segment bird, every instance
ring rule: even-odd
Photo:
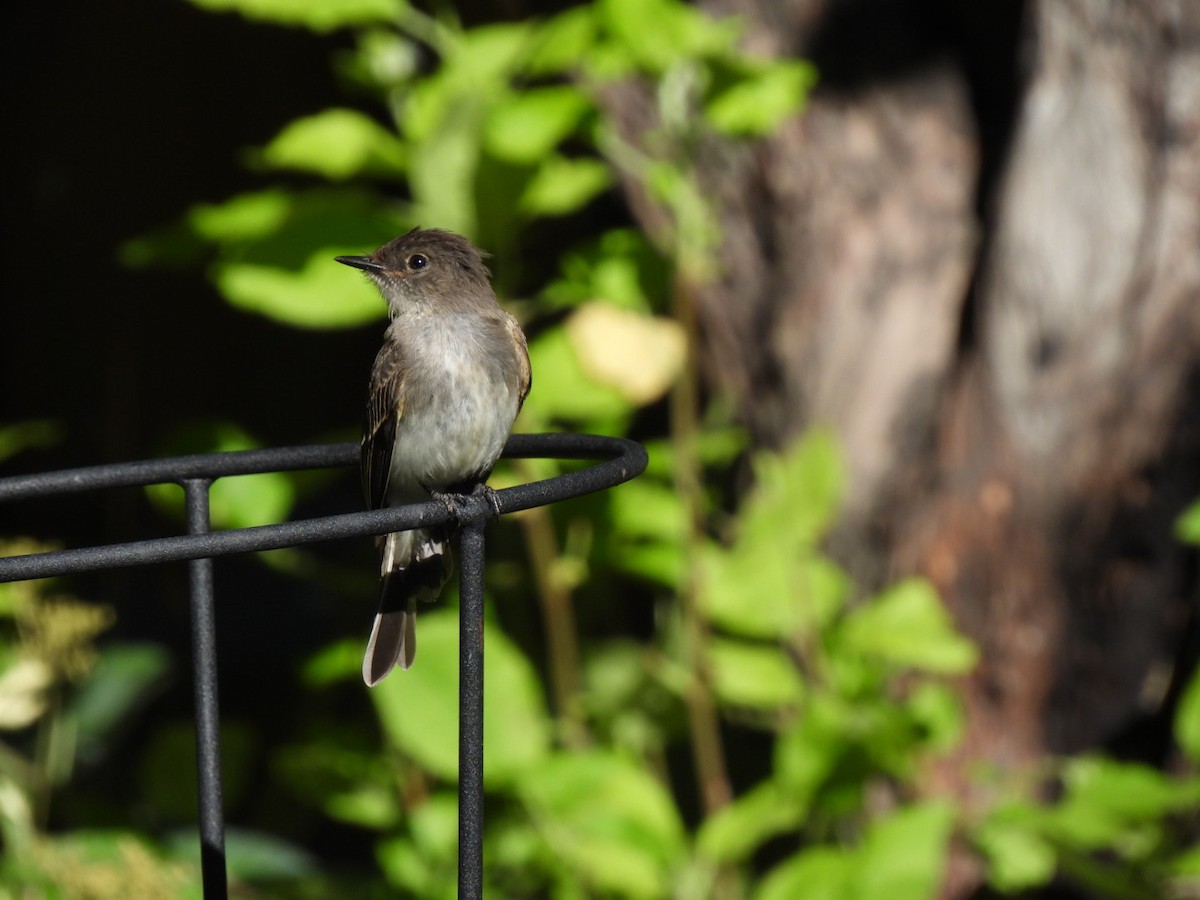
[[[387,302],[390,321],[370,374],[360,458],[363,493],[371,509],[442,499],[453,512],[451,495],[490,490],[485,485],[530,389],[531,373],[526,336],[515,318],[499,306],[482,253],[467,238],[447,230],[415,227],[365,256],[335,256],[337,262],[364,271]],[[416,655],[415,619],[418,602],[435,602],[452,573],[454,524],[390,533],[376,539],[380,553],[380,600],[361,668],[365,684],[374,688],[395,666],[408,670]]]

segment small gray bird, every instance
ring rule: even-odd
[[[336,261],[365,271],[388,303],[391,321],[371,373],[361,454],[363,490],[370,508],[407,504],[479,489],[490,475],[530,387],[531,375],[526,339],[516,320],[499,306],[480,252],[464,237],[442,230],[417,228],[392,240],[368,256],[338,256]],[[381,599],[363,662],[363,679],[373,687],[396,665],[408,669],[416,653],[415,620],[417,601],[434,602],[453,570],[452,525],[387,534],[378,540],[381,556]]]

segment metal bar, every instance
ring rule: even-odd
[[[443,503],[433,502],[213,533],[171,537],[104,546],[55,551],[0,559],[0,583],[72,573],[282,548],[328,540],[379,534],[444,523],[450,519]],[[600,459],[606,460],[576,472],[495,492],[499,512],[512,512],[599,491],[634,478],[646,468],[647,456],[640,444],[624,439],[585,435],[513,435],[505,452],[507,456]],[[0,501],[37,496],[35,485],[52,494],[106,487],[156,483],[169,472],[172,459],[125,465],[133,472],[154,476],[143,479],[121,471],[121,465],[0,479]],[[208,477],[289,468],[312,468],[314,459],[334,459],[338,465],[348,465],[347,452],[354,445],[329,445],[313,448],[297,448],[176,458],[190,471],[204,471]]]
[[[481,900],[483,892],[483,773],[484,669],[483,665],[484,571],[486,513],[464,522],[460,535],[461,578],[460,584],[459,785],[459,822],[458,897],[462,900]]]
[[[276,471],[288,471],[345,466],[357,463],[360,446],[355,442],[178,456],[162,459],[146,460],[0,478],[0,501],[13,500],[90,490],[164,483],[179,483],[190,478],[212,478]]]
[[[0,582],[177,560],[189,560],[196,718],[202,876],[205,900],[226,900],[227,892],[221,788],[215,618],[213,606],[212,557],[441,524],[451,519],[444,502],[433,502],[210,534],[209,490],[215,477],[351,465],[358,457],[357,444],[337,444],[201,455],[0,478],[0,502],[104,488],[174,482],[183,484],[187,499],[187,535],[0,559]],[[644,447],[630,440],[590,435],[513,435],[505,448],[504,456],[604,460],[579,471],[493,493],[487,501],[478,496],[462,497],[459,506],[461,565],[459,803],[459,897],[481,900],[483,888],[483,610],[484,530],[489,517],[568,499],[614,486],[641,474],[648,462]]]
[[[218,685],[212,558],[201,558],[189,562],[189,589],[191,612],[196,733],[198,791],[200,827],[201,872],[204,900],[226,900],[228,894],[225,857],[223,809],[221,784]],[[209,492],[211,479],[184,479],[188,533],[195,535],[206,534],[209,528]]]

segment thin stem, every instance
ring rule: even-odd
[[[517,517],[525,537],[545,631],[552,694],[564,742],[569,747],[583,747],[589,743],[589,735],[582,715],[581,704],[580,658],[571,592],[556,573],[560,550],[548,508],[538,507],[526,511]],[[528,463],[522,460],[516,463],[524,478],[533,478]]]
[[[674,290],[674,313],[687,335],[687,356],[684,369],[673,390],[670,410],[672,443],[675,451],[675,479],[677,491],[686,510],[685,578],[679,589],[679,598],[682,611],[685,661],[691,675],[685,698],[688,714],[690,737],[699,790],[706,813],[711,814],[729,803],[732,794],[727,773],[707,661],[707,649],[710,637],[708,625],[699,608],[700,579],[697,552],[703,533],[702,482],[696,447],[699,430],[697,375],[695,365],[696,321],[691,286],[684,275],[677,275]]]

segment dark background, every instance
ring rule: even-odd
[[[168,224],[196,202],[216,202],[264,183],[242,164],[244,149],[267,142],[288,120],[346,100],[331,70],[330,55],[346,38],[248,23],[233,15],[210,15],[181,2],[141,1],[133,3],[72,4],[56,17],[27,4],[14,8],[3,32],[5,105],[3,303],[0,312],[0,425],[33,419],[57,422],[61,436],[50,446],[25,451],[0,465],[4,475],[161,456],[177,423],[196,420],[236,421],[266,447],[356,438],[364,386],[383,323],[348,331],[290,330],[225,305],[200,269],[130,271],[117,262],[118,247],[127,239]],[[279,735],[295,727],[301,715],[276,688],[308,654],[337,635],[366,635],[374,600],[372,547],[361,540],[313,551],[362,571],[362,583],[351,580],[344,598],[305,582],[276,575],[253,559],[225,559],[216,564],[222,705],[227,745],[235,744],[240,719]],[[81,598],[113,604],[119,619],[105,640],[153,641],[169,647],[174,666],[147,714],[110,751],[121,763],[114,769],[82,766],[69,794],[55,796],[51,822],[111,824],[113,812],[130,803],[129,785],[156,720],[190,721],[186,576],[183,563],[72,578],[64,588]],[[0,507],[0,535],[29,535],[73,547],[178,533],[183,526],[152,507],[140,489],[86,494]],[[303,503],[296,516],[360,509],[356,472],[344,472]],[[242,792],[227,783],[230,821],[235,824],[270,779],[242,772]],[[297,826],[302,810],[286,805],[265,813]],[[180,794],[193,777],[189,760],[179,758]],[[366,840],[349,843],[349,854],[371,852]],[[368,700],[351,697],[346,716]],[[336,835],[325,844],[337,856]]]

